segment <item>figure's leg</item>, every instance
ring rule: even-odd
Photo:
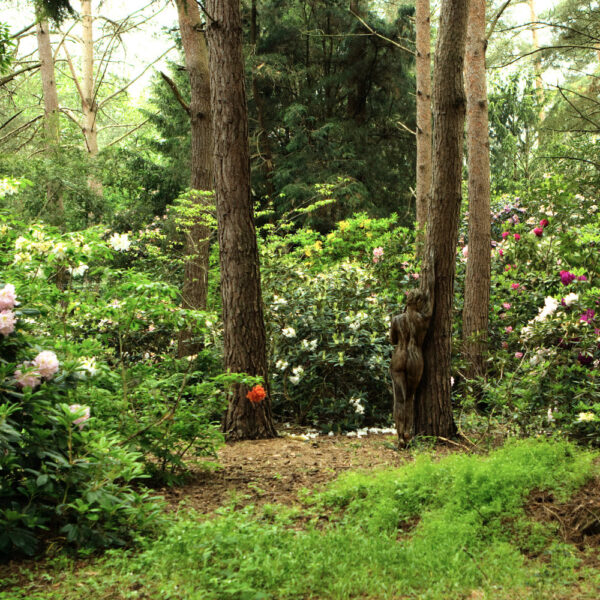
[[[415,390],[407,390],[407,397],[404,408],[403,417],[404,422],[403,425],[403,431],[404,445],[407,447],[414,437],[415,423]]]
[[[394,396],[394,404],[393,411],[394,421],[398,433],[399,445],[405,445],[405,415],[407,403],[406,400],[406,375],[404,371],[391,371]]]

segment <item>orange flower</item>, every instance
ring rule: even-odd
[[[257,404],[261,402],[266,396],[266,392],[262,386],[263,385],[256,385],[248,392],[247,397],[253,404]]]

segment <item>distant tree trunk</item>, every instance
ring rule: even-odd
[[[469,212],[468,235],[468,247],[463,316],[463,347],[467,365],[467,377],[484,376],[486,371],[486,359],[491,271],[490,167],[488,109],[485,63],[486,39],[486,0],[470,0],[465,66],[465,87],[467,102],[467,139]]]
[[[55,77],[55,69],[54,60],[50,37],[49,26],[47,19],[40,18],[40,13],[36,11],[39,20],[36,27],[36,33],[40,63],[40,70],[44,108],[44,120],[46,140],[50,154],[56,154],[59,148],[60,140],[60,117],[58,96]],[[64,208],[61,194],[56,185],[49,181],[47,188],[47,205],[54,212],[55,220],[63,222]]]
[[[353,31],[354,36],[349,39],[348,63],[352,69],[352,74],[347,84],[348,91],[346,112],[349,119],[353,119],[358,127],[363,125],[367,117],[367,100],[369,88],[369,73],[359,67],[360,61],[364,60],[365,54],[367,50],[366,43],[367,38],[360,34],[370,33],[357,19]],[[350,9],[351,13],[363,19],[367,16],[364,0],[350,0]]]
[[[429,207],[425,257],[433,256],[435,268],[434,311],[424,346],[424,374],[417,396],[416,434],[451,437],[455,432],[450,393],[450,375],[452,340],[452,313],[454,294],[455,264],[461,196],[462,153],[465,110],[465,96],[463,80],[464,57],[469,0],[442,0],[440,22],[435,57],[433,103],[434,126],[433,141],[434,152],[432,196]]]
[[[212,137],[210,117],[210,78],[208,60],[208,51],[197,0],[177,0],[178,17],[187,70],[190,80],[190,98],[189,111],[191,127],[191,177],[190,186],[192,190],[209,191],[213,189],[213,174]],[[210,238],[210,229],[201,217],[186,233],[186,258],[182,296],[184,308],[200,310],[206,309],[207,303]],[[179,356],[194,354],[198,349],[198,345],[191,342],[189,332],[183,331],[179,339]],[[206,207],[206,196],[198,195],[195,203]]]
[[[257,78],[256,69],[253,69],[251,81],[252,85],[252,92],[257,115],[257,119],[259,127],[258,134],[258,143],[260,149],[263,169],[265,176],[268,194],[272,200],[275,195],[275,189],[273,183],[274,164],[272,151],[268,135],[264,113],[264,104],[260,92]],[[258,41],[258,13],[256,4],[256,0],[252,0],[251,11],[251,46],[255,54]]]
[[[416,80],[417,96],[416,100],[417,110],[417,162],[416,185],[416,216],[417,226],[421,231],[426,225],[432,181],[432,119],[431,96],[431,34],[430,11],[430,0],[416,0]]]
[[[540,54],[536,53],[534,60],[534,67],[536,76],[535,78],[537,97],[541,105],[544,100],[544,94],[541,59]],[[535,4],[535,0],[528,0],[528,3],[530,11],[530,20],[532,24],[532,40],[533,48],[536,52],[540,48],[536,22],[537,22],[537,18]],[[540,121],[544,121],[545,115],[542,107],[539,114]]]
[[[251,198],[248,130],[244,64],[242,50],[242,29],[239,0],[206,0],[207,38],[209,51],[215,184],[221,271],[221,290],[223,310],[225,367],[228,371],[263,376],[268,391],[267,375],[266,340],[260,282],[259,259]],[[269,395],[260,404],[252,404],[247,398],[248,386],[236,385],[231,394],[223,428],[229,439],[254,439],[276,436],[271,414],[271,405]]]
[[[94,73],[94,56],[93,25],[92,4],[91,0],[81,0],[82,22],[82,95],[83,133],[88,153],[93,162],[98,154],[97,120],[98,106],[96,95]],[[93,173],[89,178],[89,187],[98,194],[102,195],[102,184]]]

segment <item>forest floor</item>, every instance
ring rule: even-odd
[[[466,445],[450,443],[433,447],[425,446],[407,450],[397,450],[395,435],[370,435],[360,438],[339,435],[302,439],[302,432],[269,440],[247,441],[227,444],[218,451],[218,463],[208,463],[212,468],[196,467],[185,485],[156,490],[167,501],[167,511],[173,514],[192,508],[210,518],[220,507],[277,504],[301,507],[302,491],[319,489],[345,471],[369,472],[380,469],[399,467],[412,461],[416,453],[429,452],[436,460],[452,453],[472,451],[483,454],[499,445],[497,440],[488,440],[478,448],[469,449]],[[556,530],[558,538],[574,547],[581,560],[579,570],[583,569],[577,583],[551,597],[562,600],[594,598],[594,592],[579,589],[589,578],[589,573],[600,573],[600,478],[593,478],[566,502],[560,502],[551,493],[534,491],[527,500],[526,513],[529,518],[543,524],[551,524]],[[73,560],[67,569],[75,582],[72,591],[62,597],[65,576],[53,561],[27,561],[0,566],[0,600],[74,598],[82,577],[97,573],[94,558]],[[96,597],[115,599],[139,597],[115,592],[117,586],[109,588]],[[495,598],[495,595],[472,595],[467,598]],[[526,553],[530,560],[545,560],[535,553],[530,556]],[[3,594],[2,580],[8,583]],[[539,595],[523,596],[538,599]],[[142,595],[145,599],[159,597]],[[297,524],[302,527],[302,519]]]

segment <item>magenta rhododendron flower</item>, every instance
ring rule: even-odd
[[[511,286],[511,288],[515,290],[520,288],[520,284],[518,283],[512,283]]]
[[[504,231],[501,235],[502,238],[505,239],[510,235],[508,231]]]
[[[540,219],[540,224],[539,222],[540,227],[544,228],[549,225],[549,223],[548,219],[544,218],[541,221]]]
[[[59,362],[55,353],[51,351],[41,351],[36,357],[33,362],[33,363],[40,375],[46,379],[51,379],[54,374],[59,370]]]
[[[537,227],[533,229],[533,233],[538,237],[542,237],[544,229],[540,227]]]
[[[6,284],[0,291],[0,311],[11,309],[16,305],[16,299],[15,286],[11,284]]]
[[[518,240],[522,239],[521,238],[520,234],[516,233],[514,235],[514,239],[518,241]]]
[[[561,281],[565,286],[571,283],[572,281],[576,279],[576,276],[568,271],[564,270],[563,270],[561,271],[560,272],[560,277]]]
[[[577,279],[579,281],[587,281],[587,277],[584,275],[580,275],[582,276],[578,276]]]
[[[0,313],[0,333],[5,337],[9,335],[14,332],[17,320],[16,316],[12,311],[8,310],[2,310]]]
[[[502,343],[502,348],[504,349],[508,349],[509,345],[508,346],[508,342],[504,341]]]
[[[595,315],[595,311],[592,309],[587,309],[580,317],[580,321],[584,322],[589,323],[593,320]]]

